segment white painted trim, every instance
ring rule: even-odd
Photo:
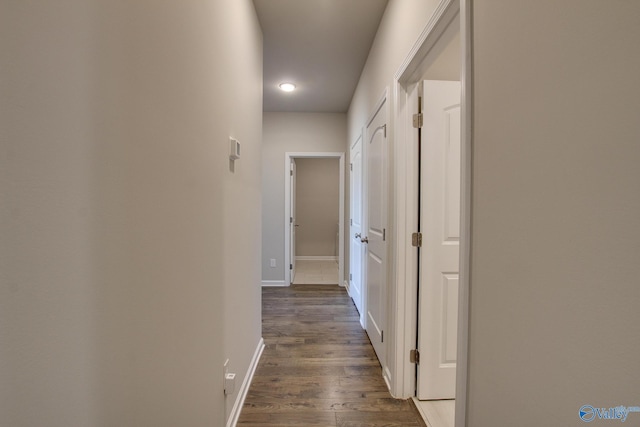
[[[339,257],[333,256],[297,256],[295,257],[296,261],[339,261]]]
[[[245,400],[252,380],[259,362],[260,358],[265,347],[264,339],[260,338],[252,359],[248,370],[245,376],[237,397],[230,414],[227,420],[226,427],[235,427],[237,423]]]
[[[425,70],[425,59],[442,34],[459,12],[462,46],[461,101],[463,126],[461,151],[462,161],[462,185],[460,261],[460,283],[456,399],[456,427],[464,427],[466,423],[466,410],[468,387],[468,350],[470,265],[471,253],[471,215],[472,177],[471,172],[473,111],[472,106],[472,63],[471,0],[441,0],[413,47],[394,77],[395,121],[394,149],[396,172],[396,256],[397,266],[395,279],[396,283],[396,303],[392,309],[396,322],[394,332],[396,359],[398,363],[392,368],[394,372],[391,391],[394,396],[405,398],[412,397],[415,392],[415,366],[408,361],[407,351],[415,345],[415,335],[417,322],[415,308],[417,304],[414,278],[418,260],[411,246],[409,237],[416,220],[417,204],[416,176],[411,159],[416,155],[410,150],[411,112],[406,103],[412,86],[420,80]]]
[[[460,22],[462,59],[461,88],[461,111],[462,115],[461,144],[461,227],[459,302],[456,382],[455,427],[463,427],[467,426],[467,407],[469,387],[468,368],[469,359],[468,351],[470,322],[469,315],[469,303],[471,283],[472,207],[473,182],[472,177],[473,135],[473,47],[472,24],[472,0],[460,0]]]
[[[339,276],[339,281],[344,278],[344,224],[345,210],[344,205],[345,183],[345,152],[285,152],[284,166],[285,174],[284,184],[285,190],[285,213],[284,217],[285,231],[285,253],[284,272],[284,279],[286,283],[292,283],[291,272],[288,266],[290,258],[290,234],[289,219],[291,215],[290,201],[291,199],[291,191],[289,179],[289,174],[291,159],[300,158],[339,158],[339,164],[340,173],[339,182],[339,238],[338,242]]]
[[[288,283],[282,280],[263,280],[260,284],[264,287],[285,287],[290,286]]]
[[[376,103],[366,122],[365,131],[366,134],[366,129],[376,116],[376,115],[385,102],[388,101],[388,94],[389,90],[386,86],[382,94]],[[387,121],[390,119],[387,115]],[[387,129],[388,134],[389,133],[389,129]],[[387,103],[387,107],[388,109],[388,105]]]
[[[383,369],[383,379],[389,391],[390,389],[391,391],[391,373],[387,365]]]
[[[441,0],[407,56],[394,76],[394,81],[398,82],[406,87],[409,84],[418,82],[424,73],[425,67],[424,60],[429,52],[437,42],[439,38],[460,9],[459,0]]]
[[[417,92],[411,100],[410,94],[417,90],[417,83],[403,89],[398,82],[395,87],[396,124],[395,129],[394,159],[396,167],[395,208],[395,217],[397,230],[395,244],[396,259],[395,294],[391,315],[395,315],[395,329],[392,337],[396,363],[394,367],[394,380],[391,392],[394,397],[407,398],[415,394],[415,365],[407,363],[409,351],[415,348],[417,327],[417,302],[412,296],[417,295],[417,267],[418,263],[417,250],[411,246],[411,233],[417,231],[418,213],[418,159],[417,140],[411,122],[411,115],[417,104]],[[415,101],[416,105],[410,105],[410,100]]]

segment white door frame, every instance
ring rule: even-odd
[[[470,279],[471,211],[472,99],[472,59],[471,0],[441,0],[438,6],[405,60],[394,76],[394,115],[396,124],[394,138],[396,221],[397,230],[396,239],[396,293],[392,312],[395,317],[395,345],[393,349],[396,353],[392,389],[392,394],[397,397],[410,398],[415,394],[415,366],[409,362],[409,351],[414,348],[417,322],[416,306],[417,260],[416,252],[411,245],[411,233],[415,231],[418,210],[416,153],[412,149],[412,108],[408,105],[409,91],[422,77],[428,67],[427,59],[431,51],[456,15],[460,13],[461,51],[461,112],[462,118],[461,141],[461,230],[460,253],[460,279],[456,394],[455,427],[463,427],[466,423],[468,344],[468,306]]]
[[[295,159],[291,159],[290,166],[289,186],[290,190],[290,211],[289,215],[291,219],[289,225],[289,233],[290,239],[288,240],[290,249],[293,253],[289,258],[291,280],[289,284],[295,279],[296,263],[295,251],[296,245],[296,228],[297,224],[295,224],[297,218],[296,205],[296,199],[297,171]]]
[[[339,262],[338,283],[340,286],[344,286],[344,190],[344,183],[345,173],[344,168],[345,156],[345,152],[285,152],[284,168],[285,172],[285,213],[284,217],[285,227],[285,257],[284,270],[285,286],[289,286],[292,281],[291,273],[288,263],[291,251],[290,242],[291,192],[289,176],[290,166],[291,160],[295,158],[335,158],[339,159],[339,215],[338,258]]]

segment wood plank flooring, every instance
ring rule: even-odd
[[[410,400],[397,400],[392,398],[382,378],[380,365],[365,332],[360,326],[356,309],[343,287],[329,285],[293,285],[289,287],[263,288],[263,334],[265,348],[247,396],[237,426],[279,427],[283,426],[396,427],[426,426]]]

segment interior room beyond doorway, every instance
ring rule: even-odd
[[[295,172],[292,176],[295,181],[291,191],[296,193],[291,201],[296,204],[292,208],[295,231],[295,243],[292,247],[295,265],[293,271],[292,284],[338,284],[338,267],[340,234],[339,230],[340,200],[340,166],[338,158],[294,158]]]

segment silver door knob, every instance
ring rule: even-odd
[[[365,238],[361,238],[361,242],[363,243],[367,243],[369,242],[367,237],[363,237]]]

